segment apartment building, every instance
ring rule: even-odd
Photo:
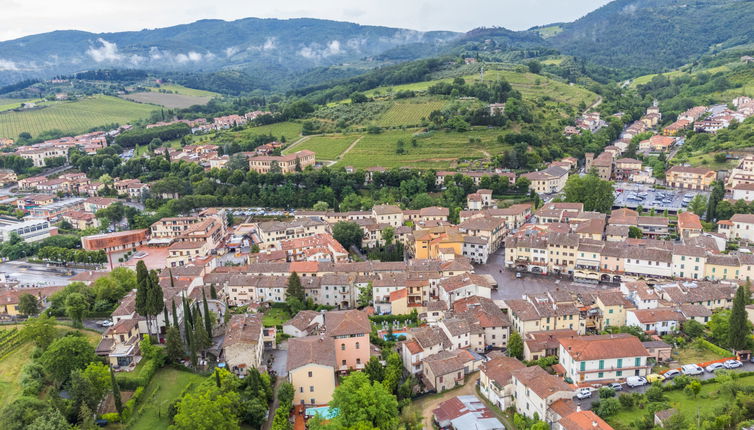
[[[704,168],[680,166],[674,166],[666,171],[666,182],[669,187],[696,190],[708,190],[713,182],[716,178],[716,173],[712,170]]]
[[[258,223],[256,227],[256,233],[259,240],[260,248],[266,249],[272,247],[276,247],[278,242],[317,235],[331,232],[329,224],[323,221],[303,218],[287,222],[271,221]]]
[[[647,359],[650,355],[639,339],[629,334],[601,335],[565,338],[560,338],[559,363],[565,368],[565,374],[577,383],[617,380],[632,376],[645,376],[651,371],[651,367],[647,363]]]
[[[264,350],[263,335],[263,326],[260,314],[243,314],[232,316],[225,329],[225,337],[223,343],[223,355],[229,369],[235,373],[240,374],[245,374],[250,368],[263,369],[262,355]]]
[[[292,173],[298,170],[302,170],[309,166],[315,165],[315,153],[308,150],[302,150],[291,154],[280,156],[261,155],[249,157],[249,164],[250,170],[258,173],[265,174],[274,171],[285,174]]]
[[[569,175],[568,171],[559,167],[550,167],[540,171],[527,173],[520,176],[527,178],[530,182],[530,189],[539,194],[548,194],[561,192],[564,188]]]

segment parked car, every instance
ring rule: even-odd
[[[99,322],[98,321],[98,326],[99,325],[103,327],[109,327],[113,325],[112,321],[108,320],[104,320]]]
[[[589,398],[591,398],[592,394],[592,392],[590,388],[580,388],[576,393],[576,398],[581,400]]]
[[[521,272],[517,272],[515,276],[517,278],[522,278],[522,276],[523,276]]]
[[[726,360],[723,364],[726,369],[732,369],[744,366],[742,362],[738,360]]]
[[[639,376],[631,376],[627,378],[626,385],[629,387],[637,387],[642,386],[647,384],[647,379],[643,377]]]
[[[622,391],[623,389],[623,385],[620,383],[612,383],[607,386],[615,391]]]
[[[661,382],[665,380],[665,377],[659,374],[651,374],[647,376],[646,379],[649,383],[652,383],[656,381],[660,381]]]
[[[682,373],[680,370],[676,369],[671,369],[664,373],[663,374],[663,375],[667,381],[668,380],[675,378],[677,376],[681,375]]]
[[[725,368],[724,364],[720,362],[715,362],[717,363],[712,363],[704,368],[706,371],[712,373],[716,371],[717,370]]]
[[[701,367],[696,364],[688,364],[683,366],[682,366],[681,370],[683,374],[692,376],[693,375],[699,375],[703,373],[705,371]]]

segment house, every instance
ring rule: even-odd
[[[481,356],[473,354],[465,349],[457,349],[452,351],[440,351],[439,353],[426,357],[423,362],[421,378],[426,388],[439,393],[463,384],[465,375],[475,370],[482,361]]]
[[[455,301],[452,305],[452,310],[455,315],[463,316],[472,321],[478,322],[483,331],[485,349],[492,348],[505,348],[510,334],[510,322],[507,316],[491,299],[479,296],[472,296]]]
[[[648,353],[650,354],[650,358],[652,358],[657,362],[667,361],[671,360],[672,356],[672,346],[662,341],[657,340],[653,341],[646,341],[641,344],[646,348]]]
[[[530,190],[532,190],[539,194],[548,194],[561,192],[564,188],[569,175],[568,171],[560,167],[550,167],[544,170],[524,174],[520,176],[527,178],[530,182]]]
[[[104,333],[100,342],[95,351],[97,355],[106,357],[109,363],[114,369],[123,370],[133,370],[140,359],[140,349],[139,345],[140,337],[139,333],[138,320],[134,318],[120,319]]]
[[[241,314],[232,316],[225,329],[225,336],[223,344],[223,352],[225,360],[229,369],[238,374],[244,375],[249,368],[262,369],[262,356],[264,348],[263,341],[263,326],[260,314]]]
[[[375,205],[372,209],[372,215],[378,224],[386,224],[397,228],[404,224],[404,214],[400,207],[393,205]]]
[[[494,413],[490,410],[474,395],[465,395],[452,398],[441,403],[433,411],[432,419],[439,429],[444,430],[465,430],[469,429],[490,430],[505,430],[506,427],[496,418]]]
[[[315,165],[315,153],[308,150],[302,150],[291,154],[280,156],[275,156],[265,155],[248,157],[250,170],[259,173],[268,173],[271,171],[277,171],[284,174],[291,173],[302,170],[307,167]]]
[[[467,206],[468,210],[480,210],[490,208],[496,206],[492,198],[493,190],[485,189],[478,189],[477,192],[467,195]]]
[[[558,400],[571,400],[574,396],[574,389],[560,378],[547,372],[539,366],[532,366],[511,370],[514,389],[514,395],[516,410],[521,414],[529,418],[539,417],[539,419],[549,423],[555,422],[557,418],[550,408]]]
[[[515,391],[512,381],[512,371],[526,367],[524,364],[515,358],[510,357],[498,356],[484,363],[480,367],[480,372],[479,387],[481,394],[501,410],[505,410],[515,405],[513,396]]]
[[[703,227],[701,223],[700,217],[692,212],[683,212],[678,215],[677,229],[679,234],[683,239],[698,236],[703,233]]]
[[[558,340],[562,337],[569,337],[578,336],[578,332],[574,330],[564,329],[556,330],[534,332],[529,332],[524,339],[524,360],[531,361],[546,357],[558,356],[560,344]]]
[[[600,381],[618,380],[630,376],[646,376],[652,368],[647,365],[647,359],[650,355],[638,338],[629,334],[602,335],[560,338],[559,362],[565,369],[565,374],[577,383]]]
[[[283,324],[283,333],[292,337],[304,337],[314,333],[323,322],[324,318],[322,313],[311,310],[302,310],[294,316],[294,317]]]
[[[555,429],[560,430],[613,430],[613,427],[606,422],[592,411],[579,410],[559,419],[555,428]]]
[[[669,187],[696,190],[708,190],[716,177],[715,171],[709,169],[697,167],[674,166],[666,171],[666,182]]]
[[[628,310],[626,317],[626,325],[638,327],[642,330],[649,333],[654,333],[662,336],[668,334],[676,332],[680,328],[680,324],[685,321],[685,317],[678,311],[671,308],[656,308],[652,309],[642,309]]]
[[[20,288],[13,286],[0,287],[0,315],[5,315],[15,317],[20,314],[18,307],[22,295],[30,294],[36,298],[40,308],[46,308],[48,304],[48,298],[65,287],[61,286],[39,287],[32,288],[28,287]]]
[[[734,214],[730,220],[731,224],[729,231],[729,238],[734,240],[741,239],[752,242],[754,239],[754,215],[750,214]]]
[[[288,340],[288,357],[286,365],[288,374],[288,381],[294,386],[294,396],[293,403],[297,405],[325,405],[331,402],[336,383],[335,373],[336,369],[336,363],[335,344],[333,339],[322,336],[310,336],[299,338],[293,338]]]
[[[366,313],[359,310],[344,310],[340,311],[331,311],[324,314],[324,335],[334,341],[337,370],[343,372],[351,370],[362,370],[370,358],[370,345],[369,336],[371,332],[371,323]]]
[[[451,306],[458,300],[466,297],[477,296],[489,299],[491,296],[491,289],[493,285],[489,278],[484,276],[466,273],[442,279],[438,283],[439,299]]]
[[[672,146],[676,143],[676,138],[667,136],[663,136],[655,135],[650,138],[639,143],[639,151],[658,152],[668,152]]]

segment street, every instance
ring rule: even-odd
[[[48,267],[46,264],[32,263],[20,260],[0,263],[0,273],[6,275],[9,279],[19,281],[21,286],[43,286],[66,285],[70,283],[70,277],[85,270],[81,269],[54,267]]]
[[[521,299],[523,294],[540,294],[561,289],[566,289],[573,292],[591,292],[613,288],[616,286],[601,284],[592,284],[573,282],[566,278],[559,278],[553,275],[542,275],[523,273],[521,278],[516,278],[515,271],[504,269],[504,249],[502,248],[488,258],[488,263],[475,266],[475,273],[491,275],[496,280],[498,287],[491,295],[492,300]]]

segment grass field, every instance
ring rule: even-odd
[[[130,121],[147,117],[152,111],[157,110],[156,106],[136,103],[110,96],[96,96],[73,102],[62,102],[54,103],[44,108],[19,112],[9,112],[0,114],[0,137],[15,138],[22,132],[28,132],[35,136],[45,131],[57,129],[70,134],[82,133],[92,128],[113,123],[125,124]]]
[[[28,363],[35,348],[32,342],[25,342],[12,352],[0,360],[0,405],[6,405],[21,395],[20,378],[21,369]],[[100,341],[100,335],[89,331],[82,331],[94,347]],[[17,325],[0,325],[0,330],[16,328],[20,328],[23,326]],[[74,330],[66,326],[58,326],[59,329],[67,331]]]
[[[632,81],[631,86],[636,87],[637,85],[641,85],[645,84],[649,82],[656,76],[662,75],[673,79],[690,73],[678,70],[673,71],[659,74],[653,74],[641,76],[636,78]],[[706,69],[696,71],[690,74],[704,73],[708,73],[713,74],[719,72],[723,72],[731,69],[727,66],[723,65],[717,67]]]
[[[400,126],[417,126],[421,124],[422,119],[428,117],[432,111],[444,108],[447,102],[439,100],[426,100],[420,99],[411,99],[397,102],[375,121],[375,124],[383,127]]]
[[[698,348],[693,345],[689,345],[679,350],[677,354],[673,358],[683,364],[687,364],[694,363],[698,364],[718,360],[726,357],[701,347]]]
[[[286,309],[275,307],[277,308],[271,308],[264,313],[263,320],[263,325],[266,327],[281,326],[292,317]]]
[[[558,25],[552,25],[550,26],[544,27],[536,30],[540,35],[542,38],[546,39],[554,36],[562,32],[563,30],[562,26]]]
[[[717,171],[718,170],[724,170],[734,168],[738,161],[734,160],[726,161],[722,163],[718,163],[714,158],[717,152],[712,152],[688,158],[685,162],[695,167],[702,167]]]
[[[317,160],[334,160],[356,140],[361,136],[357,135],[328,135],[326,136],[314,136],[305,141],[282,152],[285,154],[303,150],[315,151]]]
[[[230,134],[239,138],[247,138],[252,135],[259,135],[270,134],[279,139],[283,135],[289,143],[298,139],[300,136],[302,128],[301,124],[292,122],[282,122],[280,123],[248,128],[237,132],[231,132]]]
[[[205,105],[213,98],[206,96],[194,96],[179,94],[173,94],[154,92],[140,92],[126,95],[122,98],[141,103],[145,103],[163,106],[169,108],[187,108],[196,105]]]
[[[39,103],[45,100],[40,99],[18,99],[0,98],[0,112],[15,109],[20,107],[22,103],[29,102]]]
[[[144,400],[138,414],[138,417],[129,428],[146,430],[157,429],[167,429],[170,423],[168,417],[168,406],[190,385],[194,385],[199,383],[205,378],[199,375],[170,368],[163,368],[157,372],[146,388],[142,395]]]
[[[449,168],[458,158],[486,158],[496,154],[507,148],[506,144],[501,144],[496,141],[497,136],[506,133],[502,130],[498,129],[478,128],[466,133],[446,132],[435,132],[417,136],[417,146],[413,146],[411,142],[417,130],[397,131],[390,131],[375,135],[369,134],[365,135],[360,142],[336,164],[341,165],[348,165],[358,168],[380,166],[388,168],[397,167],[430,168]],[[407,154],[396,154],[397,143],[399,139],[404,141]],[[476,138],[481,139],[481,143],[470,143],[469,138]]]
[[[160,89],[170,91],[177,94],[190,96],[197,97],[216,97],[221,94],[204,90],[190,88],[175,84],[163,84],[158,87],[151,88],[152,91],[159,91]]]
[[[697,413],[701,416],[712,414],[723,402],[733,402],[736,400],[720,393],[720,383],[710,383],[703,386],[698,396],[692,399],[685,395],[682,390],[673,390],[665,392],[670,407],[675,408],[680,414],[689,418],[696,417]],[[617,414],[607,419],[608,423],[616,427],[624,428],[628,428],[643,415],[648,413],[646,409],[633,408],[628,410],[623,409]],[[735,380],[741,385],[749,385],[754,384],[754,376],[747,376]]]

